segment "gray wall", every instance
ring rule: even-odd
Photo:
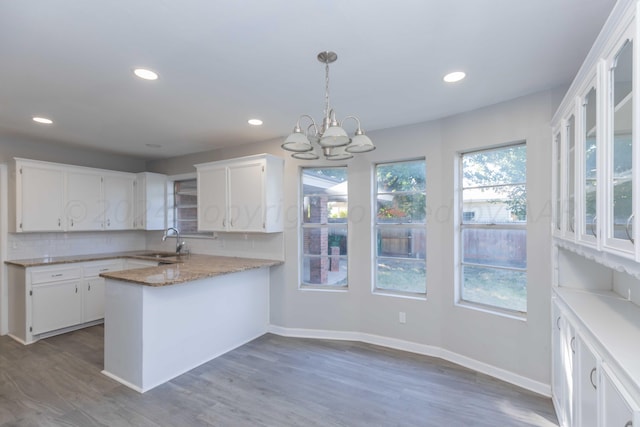
[[[563,92],[555,89],[436,121],[369,133],[378,149],[349,161],[350,214],[361,207],[362,217],[350,219],[350,239],[349,290],[345,292],[300,291],[298,277],[298,240],[297,225],[299,168],[303,165],[319,165],[323,162],[306,163],[293,160],[280,149],[281,139],[147,163],[147,170],[170,174],[194,172],[193,164],[266,152],[285,157],[285,219],[284,250],[286,262],[272,274],[271,324],[285,328],[322,331],[355,332],[439,348],[456,355],[546,385],[550,383],[550,359],[549,312],[551,287],[550,254],[551,134],[549,123]],[[455,227],[453,211],[456,180],[454,175],[457,152],[525,140],[528,148],[528,196],[532,214],[528,226],[528,315],[526,321],[455,305]],[[372,170],[375,162],[408,159],[425,156],[427,164],[428,241],[427,246],[427,300],[376,295],[371,292],[372,269],[371,220]],[[406,313],[407,324],[397,322],[400,310]]]
[[[28,138],[8,133],[4,133],[0,129],[0,163],[10,163],[14,157],[68,164],[128,172],[144,172],[146,167],[144,159],[87,149],[62,143]]]

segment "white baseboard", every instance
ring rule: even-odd
[[[462,366],[493,377],[547,397],[551,397],[551,389],[549,385],[531,379],[497,367],[439,347],[371,334],[357,332],[321,330],[294,328],[287,328],[270,324],[269,332],[282,336],[304,338],[327,339],[357,341],[414,353],[443,359]]]
[[[144,393],[144,391],[146,391],[135,385],[105,370],[104,369],[101,373],[106,376],[126,386],[131,389],[140,393]]]

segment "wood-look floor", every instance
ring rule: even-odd
[[[130,390],[100,373],[103,365],[103,326],[97,326],[40,341],[30,346],[22,346],[5,336],[0,338],[0,426],[286,426],[558,426],[551,400],[442,360],[361,343],[290,338],[267,334],[144,394]]]

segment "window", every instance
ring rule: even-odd
[[[197,225],[197,182],[195,177],[191,178],[182,178],[169,181],[168,196],[168,200],[173,200],[173,204],[168,208],[168,223],[179,230],[182,235],[187,235],[204,234],[198,232]]]
[[[374,237],[376,246],[375,275],[374,290],[402,293],[426,294],[426,164],[424,160],[407,161],[379,164],[375,167],[376,184],[376,208]]]
[[[301,266],[302,276],[302,285],[322,287],[330,287],[343,288],[347,286],[347,261],[348,247],[347,243],[348,191],[347,167],[334,167],[332,168],[302,168],[302,200],[301,205],[303,209],[301,222],[302,252]]]
[[[526,181],[526,144],[520,144],[500,148],[466,153],[460,156],[461,181],[460,228],[460,300],[489,307],[525,313],[527,304],[527,277],[526,228],[527,216]],[[464,214],[470,211],[476,212],[472,218]]]

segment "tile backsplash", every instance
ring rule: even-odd
[[[136,250],[144,250],[146,244],[144,231],[123,231],[121,232],[84,232],[62,233],[9,233],[7,245],[7,259],[11,260],[37,258],[53,256],[64,256],[114,252]]]

